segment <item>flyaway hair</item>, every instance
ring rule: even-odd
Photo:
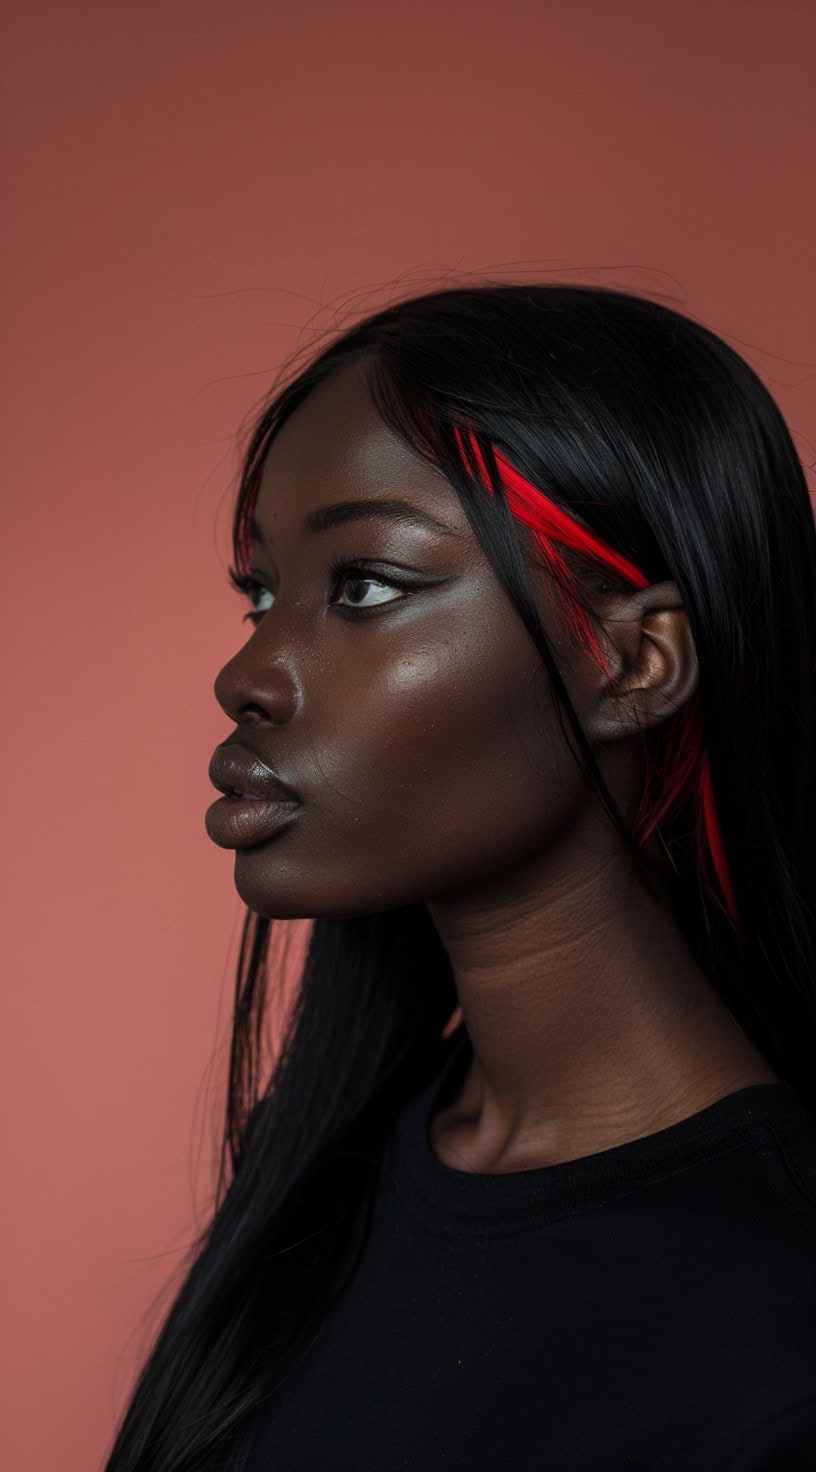
[[[274,392],[248,437],[235,506],[233,553],[239,573],[248,572],[253,508],[266,452],[280,428],[314,389],[349,362],[361,362],[373,405],[385,423],[452,485],[494,572],[539,651],[558,719],[576,762],[635,864],[664,883],[687,944],[724,1005],[779,1076],[816,1108],[816,533],[804,474],[782,415],[756,372],[718,336],[683,314],[638,296],[590,287],[499,283],[448,288],[391,304],[342,332]],[[270,993],[286,983],[279,944],[287,925],[247,910],[238,965],[221,1167],[212,1219],[188,1253],[184,1279],[156,1338],[120,1425],[105,1472],[238,1472],[241,1431],[254,1408],[284,1388],[287,1375],[360,1258],[384,1146],[400,1108],[439,1070],[454,1044],[441,1031],[458,1002],[450,963],[424,903],[404,909],[313,920],[306,959],[268,1077],[264,1074],[263,1040]],[[597,600],[671,579],[678,587],[698,656],[698,685],[679,713],[642,732],[643,796],[634,824],[619,811],[566,688],[562,668],[543,628],[525,553],[533,549],[567,635],[604,669],[597,633]]]

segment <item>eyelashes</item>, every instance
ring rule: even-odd
[[[391,604],[402,602],[411,590],[408,584],[391,576],[385,578],[366,564],[342,554],[331,560],[329,572],[332,589],[345,582],[355,582],[370,586],[400,590],[400,597],[384,599],[369,605],[349,603],[338,604],[345,612],[365,616]],[[228,575],[232,587],[249,598],[251,602],[265,595],[272,597],[269,589],[252,575],[238,572],[229,566]],[[271,605],[266,608],[253,607],[242,619],[257,625]]]
[[[234,589],[248,597],[252,601],[256,595],[268,592],[256,579],[246,574],[238,573],[231,566],[228,570],[229,581]],[[253,610],[243,616],[243,621],[250,621],[256,624],[267,610]]]
[[[228,570],[228,576],[231,586],[237,591],[246,596],[252,601],[256,596],[270,591],[255,578],[247,574],[240,573],[230,566]],[[258,613],[262,610],[253,610]]]

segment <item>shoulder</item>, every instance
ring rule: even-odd
[[[677,1168],[654,1181],[640,1199],[641,1221],[635,1220],[642,1252],[646,1318],[643,1338],[654,1359],[671,1374],[672,1394],[668,1416],[676,1446],[689,1437],[696,1472],[816,1472],[816,1117],[795,1097],[776,1092],[752,1100],[750,1113],[713,1133],[692,1157],[674,1162]]]
[[[692,1253],[704,1277],[708,1266],[718,1277],[723,1291],[734,1296],[736,1316],[752,1320],[754,1310],[766,1317],[767,1328],[776,1317],[782,1326],[798,1325],[816,1356],[816,1118],[796,1094],[769,1093],[731,1133],[725,1133],[698,1162],[681,1197],[693,1202],[693,1210],[679,1214],[686,1249]]]
[[[723,1099],[724,1113],[717,1128],[693,1142],[688,1158],[675,1160],[666,1175],[667,1197],[675,1186],[683,1199],[685,1182],[697,1208],[696,1215],[702,1235],[721,1230],[727,1240],[738,1230],[747,1255],[779,1247],[782,1238],[803,1263],[813,1262],[816,1245],[816,1115],[794,1090],[781,1086],[766,1090],[745,1090],[732,1101]]]
[[[715,1197],[702,1200],[725,1209],[704,1211],[695,1245],[702,1293],[710,1310],[699,1326],[706,1331],[697,1339],[698,1363],[709,1379],[712,1412],[720,1407],[720,1426],[733,1428],[712,1461],[710,1472],[813,1472],[816,1467],[816,1118],[800,1100],[772,1095],[734,1137],[743,1147],[720,1156],[708,1180]],[[717,1177],[723,1190],[719,1198],[713,1183]]]
[[[787,1098],[770,1100],[764,1110],[758,1110],[747,1129],[758,1157],[768,1165],[770,1177],[789,1205],[812,1222],[816,1221],[816,1115],[792,1092]]]

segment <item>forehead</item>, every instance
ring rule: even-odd
[[[349,363],[310,393],[276,434],[265,457],[254,514],[268,536],[295,527],[309,511],[340,500],[376,499],[393,494],[435,514],[453,528],[467,533],[469,525],[456,492],[440,471],[426,461],[380,419],[367,388],[363,362]]]

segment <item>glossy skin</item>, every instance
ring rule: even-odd
[[[270,841],[236,852],[235,883],[240,897],[258,913],[279,917],[369,913],[425,901],[450,957],[475,1057],[459,1094],[432,1122],[433,1149],[455,1169],[503,1172],[573,1159],[668,1126],[738,1087],[776,1079],[698,969],[660,887],[637,875],[560,734],[542,660],[474,536],[453,487],[379,420],[358,362],[317,388],[285,424],[267,453],[255,514],[261,530],[252,561],[266,615],[216,679],[215,695],[240,736],[302,797],[297,818]],[[541,573],[530,558],[543,622],[580,718],[622,810],[633,817],[642,779],[636,725],[656,723],[684,703],[698,679],[695,649],[675,583],[658,584],[602,606],[604,647],[615,674],[611,683],[563,638]],[[304,516],[331,503],[401,498],[445,524],[446,532],[371,516],[316,533],[302,530]],[[373,566],[332,579],[328,564],[338,553]]]

